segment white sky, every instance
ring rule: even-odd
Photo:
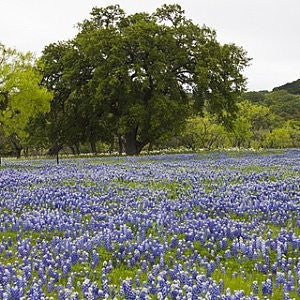
[[[31,51],[39,55],[44,47],[49,43],[72,38],[77,32],[74,25],[88,17],[92,7],[96,6],[101,7],[118,3],[128,13],[143,11],[152,12],[158,7],[165,3],[178,3],[185,9],[187,17],[191,18],[196,23],[214,28],[217,32],[218,40],[222,42],[233,42],[247,50],[249,56],[253,58],[251,65],[244,73],[248,78],[248,90],[270,90],[274,87],[300,78],[300,0],[294,0],[175,0],[171,1],[151,0],[117,0],[113,1],[103,0],[0,0],[0,41],[7,46],[16,48],[23,51]]]

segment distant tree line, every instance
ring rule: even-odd
[[[78,34],[71,40],[54,43],[46,46],[40,58],[36,60],[29,54],[23,54],[1,46],[0,51],[0,150],[2,155],[30,155],[39,153],[57,156],[62,151],[78,154],[85,152],[115,152],[138,155],[142,150],[181,146],[193,149],[203,148],[208,149],[227,147],[297,147],[299,143],[299,96],[284,91],[243,93],[245,89],[245,79],[242,73],[249,61],[245,51],[234,44],[221,44],[217,41],[215,31],[205,26],[200,27],[187,18],[179,5],[164,5],[152,14],[142,13],[128,15],[117,5],[101,8],[93,8],[90,18],[78,24]]]
[[[271,92],[264,91],[260,92],[248,92],[243,94],[238,103],[238,113],[232,123],[231,129],[227,130],[223,125],[218,123],[214,117],[208,114],[203,117],[193,117],[189,118],[184,133],[178,139],[179,143],[193,149],[202,148],[206,149],[225,148],[229,147],[246,148],[295,148],[300,147],[300,95],[292,94],[284,90],[275,90]]]

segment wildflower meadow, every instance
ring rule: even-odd
[[[90,299],[300,299],[300,150],[289,150],[277,152],[220,152],[129,157],[120,157],[65,159],[58,166],[52,160],[4,161],[0,172],[0,299],[59,299],[63,300]]]

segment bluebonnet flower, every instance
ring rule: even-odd
[[[256,295],[257,295],[259,291],[258,282],[257,281],[253,281],[252,286],[253,294]]]
[[[82,284],[81,289],[83,295],[87,295],[88,293],[89,288],[91,284],[91,283],[89,279],[85,279]]]
[[[285,282],[285,274],[281,272],[277,272],[276,274],[276,278],[275,280],[277,288],[279,285],[283,285]]]
[[[92,255],[92,263],[91,267],[94,268],[98,265],[100,261],[100,257],[98,253],[97,254],[96,250],[93,250]]]
[[[297,295],[300,296],[300,279],[298,282],[297,293]]]

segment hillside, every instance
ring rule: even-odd
[[[250,101],[255,104],[262,105],[269,107],[272,112],[281,117],[285,120],[300,120],[300,79],[283,85],[275,88],[271,91],[260,91],[258,92],[254,91],[246,92],[243,96],[243,98]]]
[[[277,87],[274,88],[273,91],[284,90],[285,90],[292,94],[300,94],[300,79],[299,79],[289,83],[287,83],[281,86]]]

